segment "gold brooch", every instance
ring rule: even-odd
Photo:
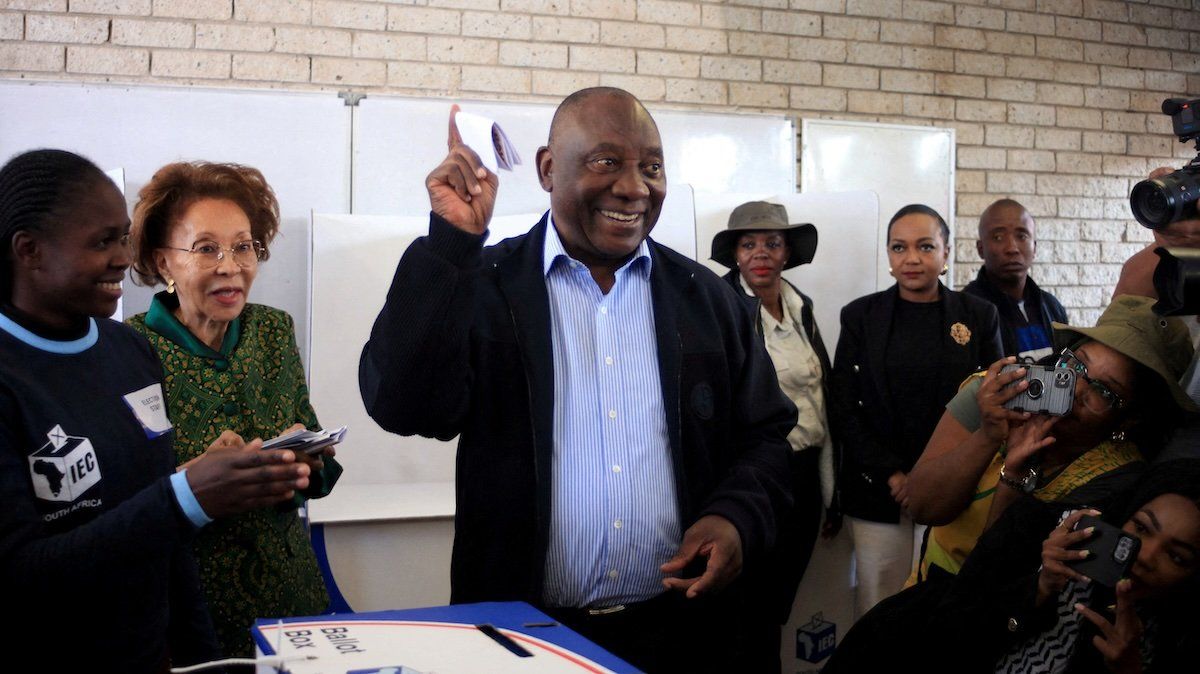
[[[969,343],[971,337],[971,333],[968,327],[960,322],[952,325],[950,329],[950,335],[958,344],[964,346]]]

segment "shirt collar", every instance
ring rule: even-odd
[[[88,318],[88,330],[85,335],[77,339],[65,341],[52,340],[38,335],[17,323],[5,314],[0,313],[0,329],[27,345],[45,352],[65,355],[83,353],[98,341],[98,328],[94,318]]]
[[[780,285],[780,293],[782,309],[782,320],[778,321],[760,304],[760,312],[766,323],[766,327],[773,329],[777,328],[787,331],[793,330],[794,323],[793,316],[803,308],[804,301],[802,296],[792,288],[788,282],[781,278]],[[758,298],[740,271],[737,273],[741,289],[752,298]]]
[[[178,297],[163,291],[155,295],[145,317],[146,326],[182,347],[192,355],[213,359],[226,360],[240,339],[240,316],[232,321],[227,329],[219,353],[202,342],[176,318],[173,312],[179,306]]]
[[[543,252],[543,274],[547,277],[556,266],[573,262],[582,265],[582,263],[575,260],[567,253],[555,226],[552,212],[548,212],[547,223]],[[616,272],[619,277],[627,269],[639,270],[644,278],[648,278],[652,265],[652,258],[647,240],[643,239],[636,250],[632,258]]]

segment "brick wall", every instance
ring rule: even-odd
[[[1092,321],[1107,301],[1123,260],[1150,238],[1128,215],[1128,188],[1156,165],[1179,165],[1194,153],[1177,143],[1158,107],[1165,96],[1200,95],[1200,0],[958,0],[731,0],[722,3],[655,0],[413,0],[352,2],[339,0],[0,0],[0,77],[372,91],[416,95],[551,101],[586,85],[622,86],[653,104],[697,109],[766,111],[799,117],[827,117],[955,127],[958,135],[958,285],[973,275],[979,262],[973,243],[975,218],[992,199],[1010,195],[1026,204],[1038,219],[1040,246],[1036,278],[1060,297],[1076,321]]]

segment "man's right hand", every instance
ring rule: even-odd
[[[261,438],[245,444],[240,436],[227,430],[210,446],[203,455],[187,467],[187,481],[201,507],[209,517],[217,518],[263,507],[292,498],[295,491],[306,488],[309,482],[310,467],[297,462],[294,452],[287,450],[263,450]]]
[[[428,176],[425,182],[433,212],[460,229],[478,235],[486,231],[492,215],[498,190],[498,176],[485,168],[474,150],[464,144],[458,131],[455,119],[460,107],[453,104],[449,118],[448,155]]]

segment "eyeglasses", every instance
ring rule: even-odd
[[[234,262],[244,269],[255,266],[263,257],[265,250],[261,242],[254,240],[247,240],[236,242],[231,247],[225,248],[212,241],[203,240],[197,242],[189,249],[166,246],[162,248],[191,253],[199,265],[203,268],[214,268],[224,259],[226,252],[230,253]]]
[[[1106,385],[1089,377],[1087,367],[1069,348],[1063,348],[1055,367],[1073,370],[1078,378],[1082,379],[1087,385],[1081,398],[1082,402],[1093,412],[1102,413],[1114,409],[1123,409],[1126,405],[1126,401],[1119,395],[1114,392]]]

